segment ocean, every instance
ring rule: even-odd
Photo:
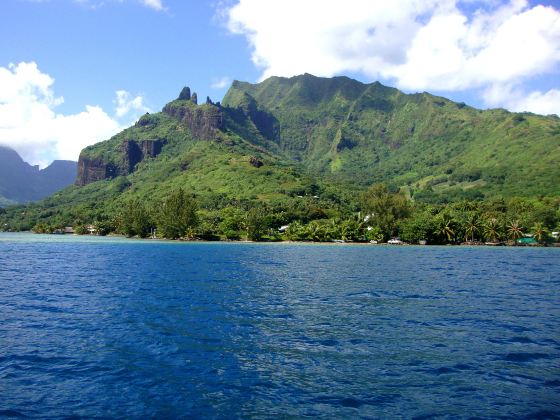
[[[474,417],[559,418],[560,410],[560,248],[400,246],[170,242],[88,237],[0,233],[0,417],[61,418],[76,417],[99,418],[284,418],[308,416],[330,418],[470,418]]]

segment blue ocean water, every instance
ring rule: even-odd
[[[63,418],[151,417],[264,418],[315,416],[330,418],[377,418],[474,417],[556,418],[560,417],[560,249],[314,245],[278,244],[182,243],[0,233],[0,417]]]

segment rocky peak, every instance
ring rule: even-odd
[[[197,100],[197,93],[195,92],[193,92],[191,98],[191,102],[192,102],[196,105],[198,103]]]
[[[189,87],[184,87],[181,91],[179,96],[178,99],[179,100],[191,100],[191,92]]]

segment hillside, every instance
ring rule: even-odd
[[[560,167],[557,163],[560,156],[560,119],[555,116],[544,117],[527,113],[511,113],[500,109],[484,111],[425,93],[408,95],[379,83],[364,84],[346,77],[320,78],[306,74],[290,78],[271,77],[258,85],[235,81],[223,100],[223,106],[238,108],[253,104],[273,122],[274,129],[269,131],[268,139],[275,142],[291,159],[302,162],[309,171],[331,179],[366,185],[376,182],[386,182],[397,187],[404,187],[420,199],[428,199],[439,193],[452,197],[516,196],[556,195],[560,193]]]
[[[336,207],[332,200],[340,201],[344,191],[335,190],[329,185],[317,186],[313,178],[306,174],[280,153],[275,152],[276,146],[261,136],[252,124],[236,110],[224,108],[209,101],[198,106],[195,94],[191,96],[189,88],[185,88],[178,99],[167,104],[160,113],[143,115],[135,124],[108,140],[86,148],[80,154],[75,185],[55,194],[41,203],[28,206],[25,218],[9,216],[16,229],[29,229],[39,221],[45,220],[56,225],[70,225],[95,220],[106,220],[118,213],[126,202],[135,199],[151,205],[166,198],[179,187],[195,195],[201,208],[210,211],[230,206],[247,208],[255,201],[284,206],[291,204],[307,207],[308,199],[301,200],[298,196],[311,196],[321,189],[324,193],[324,207]]]
[[[77,166],[76,162],[68,161],[55,161],[45,169],[41,170],[37,166],[32,166],[27,163],[13,150],[9,148],[0,146],[0,206],[35,201],[45,198],[73,183],[75,179]]]
[[[105,142],[86,148],[81,153],[78,168],[77,187],[68,190],[77,194],[96,189],[112,189],[116,185],[122,185],[127,194],[134,193],[144,198],[164,196],[172,189],[181,186],[197,195],[205,197],[221,197],[231,200],[258,199],[268,200],[284,195],[292,190],[298,190],[311,182],[280,155],[275,153],[273,144],[269,144],[256,133],[252,133],[250,142],[240,135],[244,128],[232,121],[229,111],[209,102],[198,106],[191,98],[174,100],[166,105],[161,113],[144,115],[134,126],[127,129]]]
[[[360,194],[370,185],[383,182],[393,191],[400,190],[417,203],[432,203],[499,197],[559,196],[560,118],[510,113],[504,110],[482,111],[426,93],[408,95],[379,83],[366,84],[344,77],[326,79],[307,75],[288,78],[273,77],[258,84],[234,82],[220,105],[208,99],[199,105],[196,95],[186,88],[160,112],[142,116],[135,124],[108,140],[86,148],[80,153],[75,184],[39,203],[28,206],[22,219],[15,209],[3,217],[11,229],[28,229],[42,221],[58,225],[80,224],[96,220],[111,220],[132,200],[138,200],[154,210],[179,187],[195,196],[204,216],[218,224],[223,209],[250,209],[257,203],[265,204],[269,213],[275,217],[274,226],[293,220],[303,221],[351,214],[360,208]]]

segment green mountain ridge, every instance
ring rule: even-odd
[[[357,210],[360,193],[373,184],[383,182],[393,190],[400,189],[417,202],[440,202],[497,197],[559,196],[560,118],[495,110],[483,111],[426,93],[406,94],[378,83],[365,84],[346,77],[321,78],[306,74],[290,78],[272,77],[258,84],[234,81],[221,103],[206,102],[198,105],[196,95],[185,88],[177,99],[165,105],[161,112],[143,115],[135,124],[108,140],[85,148],[80,155],[76,184],[39,203],[26,206],[24,221],[17,218],[17,211],[8,211],[7,227],[25,230],[44,220],[57,224],[85,223],[115,216],[130,199],[146,203],[159,203],[180,187],[195,195],[203,212],[210,213],[229,207],[250,208],[256,203],[265,203],[278,214],[283,214],[278,223],[292,220],[295,214],[304,221]]]
[[[394,88],[383,86],[378,82],[366,84],[344,77],[325,79],[307,74],[290,78],[271,77],[258,85],[235,81],[223,100],[225,106],[236,107],[248,98],[257,102],[262,110],[271,114],[278,123],[277,141],[280,148],[294,160],[301,161],[308,170],[328,178],[355,183],[357,175],[359,184],[366,185],[376,182],[385,182],[414,191],[421,191],[431,188],[444,192],[455,189],[473,189],[487,195],[501,194],[509,196],[557,195],[560,191],[559,183],[550,181],[560,179],[560,169],[556,163],[560,154],[560,119],[555,116],[540,116],[528,113],[513,113],[500,109],[484,111],[426,93],[405,94]]]

